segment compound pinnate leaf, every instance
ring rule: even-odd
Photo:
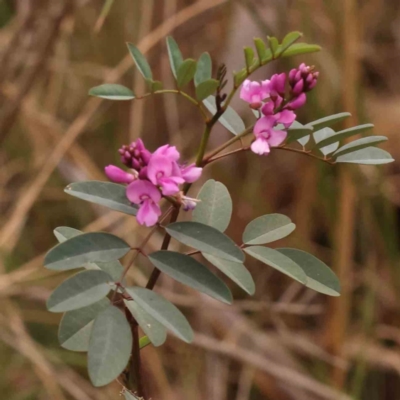
[[[325,117],[314,121],[307,124],[306,126],[312,128],[316,131],[326,127],[329,127],[344,120],[345,119],[351,116],[351,114],[347,112],[343,112],[341,113],[340,113]]]
[[[250,273],[242,263],[230,261],[217,257],[204,253],[202,253],[203,257],[212,264],[216,267],[227,276],[240,287],[249,294],[252,295],[255,293],[255,284],[253,279]]]
[[[213,227],[222,232],[226,230],[230,222],[232,213],[232,200],[228,190],[225,185],[212,179],[205,183],[198,194],[198,198],[200,201],[193,212],[193,221],[202,223]]]
[[[63,312],[85,307],[98,301],[105,297],[111,289],[110,283],[113,281],[109,274],[99,270],[94,270],[90,271],[83,271],[67,279],[56,288],[47,300],[47,307],[50,312]]]
[[[178,88],[181,88],[188,84],[194,77],[196,70],[196,61],[192,59],[186,59],[186,60],[182,62],[177,72],[177,84]]]
[[[205,266],[190,256],[176,252],[170,251],[157,251],[148,256],[150,260],[156,268],[165,273],[179,282],[208,295],[218,300],[228,304],[232,304],[232,295],[229,289],[223,281],[215,275]]]
[[[384,142],[388,140],[387,137],[383,136],[368,136],[370,137],[366,137],[359,139],[353,141],[344,145],[337,150],[333,155],[335,157],[340,155],[340,156],[368,147]]]
[[[117,260],[122,257],[130,250],[130,246],[124,241],[118,237],[108,233],[97,232],[85,233],[71,238],[51,249],[45,256],[44,264],[46,268],[54,270],[68,270],[78,268],[89,262],[94,262],[98,261],[105,262]]]
[[[184,316],[175,306],[160,295],[148,289],[137,287],[126,288],[126,290],[129,294],[146,312],[185,342],[190,343],[193,339],[193,332],[187,320]]]
[[[346,138],[357,134],[373,128],[375,126],[372,124],[365,124],[353,127],[341,131],[335,132],[327,137],[327,138],[322,140],[318,143],[316,147],[320,149],[324,147],[332,144],[342,140]]]
[[[156,320],[148,313],[134,301],[124,300],[126,306],[129,310],[139,325],[155,347],[162,345],[165,341],[167,337],[167,332],[165,327]]]
[[[289,57],[302,54],[317,52],[321,50],[321,47],[317,45],[304,43],[294,43],[281,54],[281,57]]]
[[[145,79],[149,79],[152,80],[152,74],[151,69],[145,57],[144,56],[136,46],[131,43],[127,43],[127,46],[130,53],[139,71]]]
[[[245,124],[241,118],[232,107],[228,106],[227,109],[218,120],[225,128],[235,135],[239,134],[245,130]],[[214,115],[217,111],[216,104],[214,96],[208,96],[203,102],[209,111]]]
[[[307,276],[306,286],[318,292],[332,296],[340,296],[340,283],[338,279],[331,269],[324,263],[312,255],[300,250],[288,248],[280,248],[276,250],[288,257],[301,267]]]
[[[200,84],[205,81],[211,80],[212,74],[212,61],[210,56],[209,53],[205,52],[200,57],[197,63],[197,67],[196,72],[194,78],[195,85],[196,87]]]
[[[221,258],[236,262],[244,262],[244,254],[236,244],[227,236],[218,230],[214,228],[204,224],[196,222],[177,222],[168,225],[166,228],[167,232],[174,238],[182,243],[201,251]]]
[[[381,149],[374,147],[367,147],[353,152],[342,155],[340,155],[336,158],[336,162],[341,163],[352,163],[370,165],[377,165],[389,163],[394,161],[391,155],[387,152]]]
[[[317,145],[319,149],[325,156],[337,150],[339,146],[339,142],[335,142],[324,147],[320,147],[319,143],[331,137],[336,135],[336,132],[332,129],[328,127],[326,127],[314,132],[313,134],[314,140]]]
[[[169,58],[171,69],[175,78],[177,78],[178,74],[178,71],[183,61],[183,58],[178,46],[175,40],[170,36],[168,36],[166,40],[167,44]]]
[[[93,323],[94,320],[98,314],[110,305],[110,301],[106,298],[103,299],[86,307],[71,311],[66,312],[60,322],[58,334],[58,338],[61,346],[66,349],[73,351],[83,352],[88,350],[90,336]]]
[[[200,101],[204,100],[206,98],[214,93],[217,89],[219,85],[219,81],[218,81],[214,79],[208,79],[198,84],[196,88],[196,98]]]
[[[85,181],[81,182],[77,182],[69,184],[64,191],[68,194],[75,197],[94,203],[105,206],[111,209],[131,215],[136,215],[138,208],[130,203],[126,196],[126,187],[122,185],[110,182],[96,181]]]
[[[307,280],[307,277],[301,267],[290,258],[281,253],[276,250],[270,248],[258,246],[252,246],[244,249],[245,252],[260,261],[276,269],[301,283],[306,284]]]
[[[243,243],[251,245],[256,245],[269,243],[284,238],[294,231],[296,226],[292,222],[287,216],[280,214],[269,214],[256,218],[247,225],[243,234]]]
[[[90,379],[94,386],[98,387],[106,385],[118,377],[124,370],[130,358],[132,349],[132,336],[131,329],[124,314],[117,307],[110,306],[100,313],[99,313],[94,321],[89,343],[88,356],[88,370]]]
[[[103,84],[92,88],[89,91],[89,95],[106,99],[111,100],[130,100],[135,98],[133,91],[126,87],[122,85],[118,84]]]
[[[100,269],[107,273],[112,277],[115,282],[119,281],[124,269],[121,263],[117,260],[113,261],[105,262],[91,262],[82,266],[89,270],[96,270]],[[71,238],[79,235],[83,234],[83,232],[73,228],[67,227],[59,227],[54,230],[55,235],[60,244]]]

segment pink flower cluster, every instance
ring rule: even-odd
[[[252,144],[251,148],[254,153],[262,155],[270,153],[270,147],[275,147],[280,145],[286,138],[287,134],[286,130],[277,129],[278,124],[286,129],[288,129],[297,117],[293,111],[303,106],[306,102],[306,92],[314,88],[317,83],[319,73],[314,71],[314,68],[307,66],[303,63],[296,69],[292,69],[289,74],[289,93],[286,95],[286,83],[287,77],[285,73],[277,74],[273,75],[270,80],[260,82],[245,80],[242,86],[240,94],[240,98],[249,103],[251,108],[256,109],[261,109],[261,117],[256,123],[253,131],[256,139]]]
[[[126,165],[130,169],[129,173],[113,165],[105,166],[105,173],[112,182],[128,184],[126,191],[127,198],[133,203],[139,205],[139,210],[137,214],[137,220],[141,225],[152,226],[156,224],[161,213],[159,203],[163,196],[177,196],[186,210],[195,208],[195,201],[182,195],[179,185],[185,183],[192,183],[198,179],[202,172],[202,168],[198,168],[193,164],[186,166],[179,164],[180,154],[175,146],[165,145],[160,147],[153,153],[146,149],[141,139],[139,139],[129,145],[123,145],[119,151],[122,163]]]

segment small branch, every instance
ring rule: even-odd
[[[320,157],[314,154],[307,150],[303,150],[287,147],[283,146],[281,147],[277,147],[273,148],[273,150],[277,149],[278,150],[284,150],[297,153],[303,154],[309,156],[318,160],[321,161],[325,162],[332,165],[336,163],[330,159],[328,159],[324,157]]]
[[[241,147],[241,148],[224,153],[213,158],[208,160],[205,165],[207,165],[212,162],[219,160],[226,157],[240,152],[249,150],[249,147]]]

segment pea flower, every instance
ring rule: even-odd
[[[240,98],[245,101],[249,103],[251,108],[256,109],[260,108],[262,105],[262,101],[269,97],[269,82],[268,80],[260,82],[255,81],[245,80],[242,86],[240,93]]]
[[[302,93],[307,92],[311,90],[316,86],[319,73],[318,71],[314,71],[314,66],[308,66],[303,63],[296,69],[292,69],[289,73],[289,84],[291,87],[293,94],[298,95]]]
[[[161,194],[158,188],[150,182],[145,180],[136,180],[128,185],[126,192],[127,198],[133,203],[139,205],[139,210],[136,216],[138,223],[142,225],[146,225],[148,227],[152,226],[156,224],[161,213],[160,205],[158,204],[161,199]]]
[[[130,173],[127,172],[113,165],[109,165],[105,167],[105,173],[110,180],[117,183],[121,183],[128,184],[135,180],[136,178],[134,174]]]
[[[197,167],[195,164],[183,165],[179,163],[180,154],[175,146],[165,145],[158,148],[152,153],[146,149],[142,140],[138,139],[130,144],[122,146],[119,150],[122,163],[129,167],[130,171],[125,171],[113,165],[105,166],[105,173],[110,180],[117,183],[127,184],[126,194],[128,199],[133,203],[139,205],[139,210],[137,214],[137,220],[141,225],[152,226],[157,223],[158,218],[161,214],[161,210],[159,204],[163,196],[174,196],[177,201],[182,205],[185,211],[194,209],[196,205],[197,200],[184,196],[179,186],[184,183],[193,183],[201,176],[202,168]]]
[[[160,187],[163,195],[169,196],[170,195],[174,195],[179,192],[179,185],[185,182],[181,175],[181,171],[176,163],[172,158],[154,153],[149,162],[147,169],[147,175],[149,180],[155,185]]]

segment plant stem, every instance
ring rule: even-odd
[[[205,156],[202,165],[204,165],[213,157],[229,146],[238,141],[243,137],[252,132],[253,130],[254,125],[247,127],[244,131],[235,136],[226,142],[209,153]]]

